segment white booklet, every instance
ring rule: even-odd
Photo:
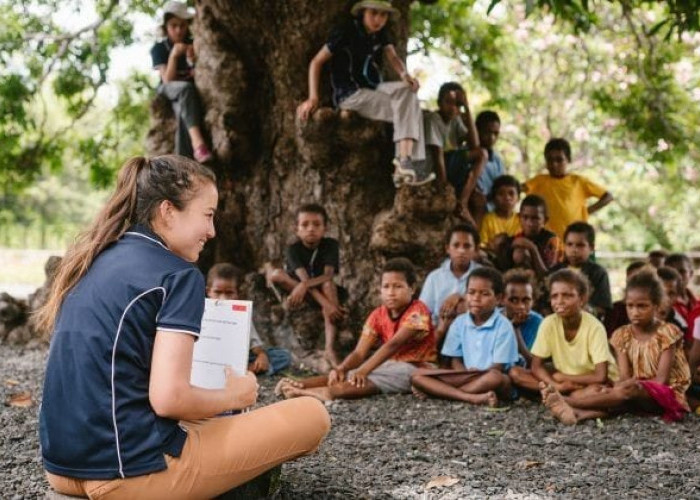
[[[224,387],[225,383],[224,367],[229,364],[236,375],[245,375],[247,369],[250,344],[250,334],[253,304],[251,301],[206,299],[199,340],[195,342],[191,378],[191,384],[202,388],[219,389]]]

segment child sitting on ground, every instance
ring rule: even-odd
[[[689,326],[685,318],[676,307],[677,301],[681,287],[682,278],[676,270],[670,267],[663,266],[657,269],[657,274],[661,281],[664,288],[666,299],[660,311],[660,318],[669,323],[672,323],[682,331],[686,331]]]
[[[659,268],[665,266],[665,260],[669,253],[662,249],[653,250],[648,253],[647,259],[649,264],[655,268]]]
[[[512,322],[518,344],[519,362],[524,368],[530,366],[532,357],[530,351],[535,341],[540,324],[543,318],[540,314],[532,310],[534,299],[533,273],[529,271],[513,269],[504,274],[505,291],[502,312]]]
[[[562,244],[559,238],[552,232],[544,228],[548,220],[547,205],[542,197],[530,194],[526,196],[521,202],[518,216],[521,230],[512,237],[506,239],[497,246],[497,260],[500,269],[505,271],[514,268],[526,268],[533,269],[539,278],[544,277],[562,258]]]
[[[518,350],[513,326],[496,308],[503,296],[503,280],[499,272],[492,268],[480,267],[472,272],[468,278],[466,298],[469,312],[458,316],[450,327],[442,349],[442,354],[451,358],[451,369],[419,369],[412,375],[412,384],[417,394],[426,394],[440,398],[451,399],[477,404],[497,405],[499,398],[507,402],[511,396],[510,380],[504,372],[518,360]]]
[[[521,231],[519,216],[515,211],[520,195],[520,190],[521,186],[519,182],[515,177],[508,175],[502,175],[494,180],[490,198],[494,205],[494,211],[486,214],[483,219],[480,230],[480,234],[481,244],[485,247],[495,251],[494,239],[498,235],[504,234],[508,236],[513,236]]]
[[[334,28],[327,42],[314,57],[309,66],[309,98],[298,107],[298,114],[301,120],[307,120],[319,106],[319,88],[322,68],[329,60],[334,104],[341,109],[355,111],[366,118],[393,123],[397,155],[394,161],[394,181],[397,186],[401,184],[420,185],[428,183],[435,179],[435,174],[426,170],[424,135],[422,113],[416,92],[419,87],[418,81],[409,75],[390,38],[387,24],[390,16],[399,13],[388,0],[362,0],[355,3],[351,10],[352,19]],[[397,82],[383,82],[382,63],[384,57],[401,80]]]
[[[440,316],[453,312],[458,296],[449,301],[445,300],[454,294],[464,295],[466,291],[466,285],[470,273],[480,266],[475,260],[479,243],[479,235],[475,228],[466,224],[461,224],[452,227],[446,234],[445,243],[445,251],[448,256],[438,268],[430,272],[426,278],[420,294],[420,300],[430,309],[433,324],[437,326]],[[442,337],[440,337],[437,344],[441,343]]]
[[[454,187],[457,200],[455,212],[458,216],[477,227],[469,211],[469,200],[476,186],[477,180],[487,160],[487,152],[479,147],[479,140],[464,89],[461,85],[455,82],[447,82],[440,87],[437,100],[438,112],[424,112],[424,124],[426,139],[426,154],[429,165],[433,165],[432,170],[437,171],[440,181],[445,184],[448,182]]]
[[[339,361],[334,347],[337,330],[336,324],[345,318],[346,312],[339,302],[338,290],[333,280],[339,269],[339,246],[337,240],[325,236],[328,223],[328,216],[324,208],[316,203],[302,205],[296,212],[296,234],[299,240],[287,248],[285,266],[286,270],[268,268],[266,275],[267,282],[272,285],[278,284],[290,293],[286,300],[287,306],[293,309],[301,306],[309,297],[321,307],[324,319],[325,343],[324,355],[331,366],[336,366]]]
[[[272,375],[288,367],[291,363],[291,353],[285,349],[274,347],[265,347],[253,323],[251,322],[249,363],[248,370],[256,374]],[[220,263],[213,266],[207,274],[206,292],[208,298],[220,300],[240,300],[239,290],[242,274],[240,270],[228,263]]]
[[[513,381],[516,386],[532,391],[540,389],[539,382],[551,385],[560,393],[569,393],[581,390],[589,386],[600,386],[617,379],[617,367],[608,346],[607,336],[603,325],[591,314],[584,310],[589,290],[588,282],[584,275],[570,269],[562,269],[550,275],[549,282],[551,307],[555,313],[546,317],[541,324],[531,351],[532,357],[531,372],[515,367],[511,372]],[[555,369],[552,373],[545,367],[544,362],[551,357]]]
[[[646,413],[662,414],[666,421],[680,420],[689,409],[685,394],[690,384],[690,371],[682,347],[682,333],[675,327],[658,319],[658,312],[664,298],[662,285],[651,271],[641,271],[630,278],[625,295],[625,300],[630,323],[616,330],[611,339],[619,367],[620,379],[612,388],[604,388],[599,391],[563,397],[554,386],[542,384],[543,400],[555,417],[563,423],[572,425],[584,419],[601,418],[627,411],[642,411]]]
[[[432,366],[436,359],[435,339],[429,311],[421,301],[413,298],[416,279],[414,268],[410,261],[404,258],[396,258],[387,261],[382,271],[380,290],[382,305],[374,310],[367,319],[355,349],[334,369],[327,375],[308,378],[300,381],[284,378],[278,384],[275,392],[289,398],[307,395],[323,400],[360,398],[381,393],[407,393],[411,391],[410,376],[418,367]],[[372,355],[371,350],[378,346]]]
[[[602,320],[612,306],[612,300],[608,274],[605,268],[589,259],[595,248],[595,230],[590,224],[583,222],[576,222],[571,224],[566,228],[564,240],[565,250],[565,258],[564,262],[554,267],[552,271],[567,268],[579,271],[585,275],[590,285],[588,305],[596,316]]]
[[[156,91],[171,101],[177,120],[177,127],[175,141],[175,154],[191,156],[200,163],[206,163],[212,160],[213,156],[207,147],[200,127],[203,114],[197,91],[194,85],[194,65],[195,57],[192,40],[189,33],[189,24],[194,15],[183,2],[171,0],[164,7],[162,30],[166,38],[152,46],[151,53],[153,68],[159,71],[161,81]]]
[[[622,326],[629,324],[629,319],[627,315],[625,300],[624,299],[614,302],[609,313],[605,315],[604,322],[604,325],[609,338],[615,330]],[[642,269],[649,265],[643,261],[634,261],[627,266],[626,271],[626,281],[628,282],[631,277]]]
[[[694,272],[692,260],[686,254],[680,253],[674,253],[667,256],[665,260],[665,266],[675,269],[680,275],[681,281],[676,300],[674,301],[673,306],[684,319],[686,324],[690,327],[683,331],[687,344],[692,340],[692,325],[694,318],[691,319],[691,313],[700,303],[689,288]]]
[[[580,175],[567,173],[567,167],[571,159],[571,151],[570,144],[565,139],[555,138],[547,142],[544,152],[548,174],[541,174],[525,182],[524,187],[525,192],[539,195],[546,201],[550,217],[547,228],[553,231],[561,239],[567,227],[572,223],[578,221],[587,222],[589,215],[608,205],[613,199],[612,195],[604,188]],[[599,198],[596,202],[587,207],[587,200],[591,197]]]

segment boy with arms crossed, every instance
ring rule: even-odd
[[[308,296],[322,308],[325,331],[325,348],[324,355],[332,366],[336,366],[339,361],[334,346],[337,330],[336,323],[345,318],[346,312],[339,302],[337,288],[333,280],[339,269],[339,246],[337,240],[325,236],[328,220],[328,216],[324,208],[317,204],[304,204],[296,211],[296,233],[299,240],[287,248],[285,265],[286,271],[279,269],[268,269],[266,278],[269,284],[278,284],[290,293],[285,302],[291,308],[299,308]]]

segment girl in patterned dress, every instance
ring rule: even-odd
[[[660,320],[660,310],[665,298],[663,286],[652,271],[642,271],[630,278],[625,295],[625,301],[630,323],[618,329],[613,333],[610,343],[614,349],[619,369],[619,381],[611,388],[602,387],[595,392],[569,397],[563,396],[551,386],[542,386],[542,396],[551,413],[564,424],[572,425],[583,419],[606,417],[610,415],[630,411],[638,411],[660,415],[667,421],[680,420],[689,409],[685,394],[690,384],[690,371],[682,346],[682,332],[675,326]]]

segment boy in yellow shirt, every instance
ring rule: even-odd
[[[554,313],[545,318],[540,325],[535,342],[531,350],[532,358],[531,373],[524,373],[514,379],[516,385],[531,390],[535,388],[536,381],[542,382],[562,393],[570,393],[592,386],[602,386],[618,378],[617,364],[609,348],[605,327],[594,316],[584,310],[589,288],[586,278],[581,273],[568,269],[562,269],[552,274],[549,279],[550,301]],[[548,357],[552,360],[554,371],[550,372],[545,366],[545,361]]]
[[[544,152],[548,174],[542,174],[526,181],[523,187],[526,193],[540,195],[546,202],[550,216],[547,227],[563,240],[563,236],[567,226],[576,221],[586,222],[590,214],[594,213],[607,205],[613,200],[613,196],[603,187],[580,175],[567,173],[567,167],[571,159],[571,150],[569,142],[562,138],[553,138],[548,141],[545,147]],[[589,206],[586,201],[592,197],[599,199]]]
[[[490,196],[494,204],[494,211],[486,214],[483,219],[480,230],[480,237],[482,246],[493,249],[493,243],[496,236],[502,234],[509,236],[513,236],[521,230],[519,217],[515,210],[519,200],[521,189],[519,181],[514,177],[510,175],[501,175],[494,180],[492,191]]]

